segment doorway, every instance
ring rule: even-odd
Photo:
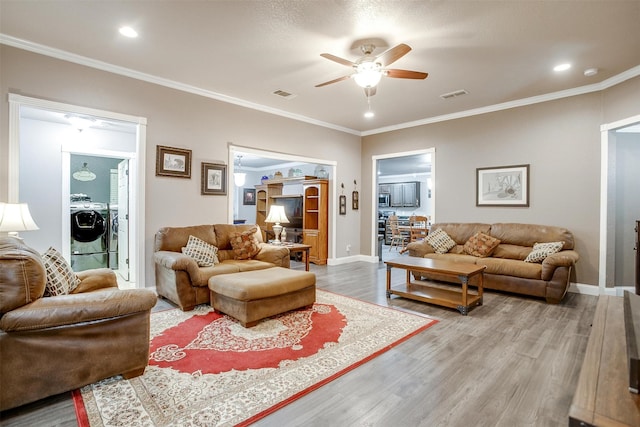
[[[371,235],[375,237],[371,241],[371,253],[376,255],[376,259],[383,259],[389,255],[390,237],[387,221],[388,216],[395,215],[408,224],[408,218],[412,215],[418,215],[427,216],[433,223],[435,210],[435,148],[428,149],[372,156],[372,222]],[[392,252],[392,256],[397,256],[397,252]]]
[[[621,295],[625,289],[635,292],[634,283],[635,252],[640,248],[634,248],[634,232],[635,220],[640,219],[640,201],[637,197],[637,183],[640,178],[640,174],[634,161],[640,157],[640,116],[635,116],[630,118],[601,126],[601,181],[599,287],[601,294]]]
[[[71,228],[70,207],[71,154],[126,159],[130,165],[129,184],[129,280],[128,287],[145,287],[144,248],[144,190],[146,119],[122,114],[10,94],[9,141],[9,202],[27,202],[40,230],[28,233],[28,244],[43,253],[50,245],[59,249],[69,262],[71,258],[70,239]],[[70,124],[69,117],[81,117],[105,127],[81,129],[75,128]],[[118,142],[120,134],[130,132],[130,141],[126,143]]]
[[[244,147],[229,144],[229,176],[233,177],[235,172],[246,173],[245,181],[242,186],[236,186],[230,178],[229,204],[228,218],[234,221],[245,220],[249,223],[255,222],[256,205],[250,204],[245,204],[244,191],[254,189],[256,184],[260,184],[263,177],[279,172],[285,177],[292,173],[317,176],[322,169],[329,180],[329,224],[328,228],[329,248],[328,256],[330,261],[335,258],[337,252],[335,234],[336,236],[336,221],[332,195],[337,194],[337,186],[336,173],[337,161],[319,159]],[[287,186],[287,191],[302,193],[302,183],[298,189],[294,186]],[[239,163],[238,157],[242,156]]]

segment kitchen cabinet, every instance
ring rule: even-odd
[[[402,183],[385,184],[389,186],[391,195],[390,202],[391,207],[420,207],[420,182],[406,182]]]

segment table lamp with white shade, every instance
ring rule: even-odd
[[[285,213],[284,206],[278,205],[271,205],[269,213],[264,222],[271,223],[275,223],[272,227],[275,234],[275,240],[271,243],[276,244],[280,244],[280,235],[283,227],[279,224],[284,223],[290,223]]]
[[[26,231],[38,230],[39,228],[32,218],[27,203],[0,203],[0,232],[7,232],[10,236],[19,237],[17,232]]]

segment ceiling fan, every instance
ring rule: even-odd
[[[374,44],[364,44],[360,48],[364,56],[354,62],[326,53],[321,54],[322,57],[354,69],[355,73],[316,85],[315,87],[321,87],[348,79],[353,78],[358,85],[364,88],[367,98],[376,94],[376,87],[382,76],[394,78],[415,79],[425,79],[429,73],[414,71],[395,69],[387,69],[386,67],[390,65],[411,51],[411,47],[405,44],[401,44],[389,49],[377,56],[373,56],[372,54],[376,47]]]

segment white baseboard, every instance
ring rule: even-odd
[[[636,293],[634,287],[621,286],[613,288],[605,288],[601,290],[600,286],[592,285],[571,283],[568,291],[574,293],[597,296],[603,294],[601,295],[618,296],[623,296],[625,290]]]

